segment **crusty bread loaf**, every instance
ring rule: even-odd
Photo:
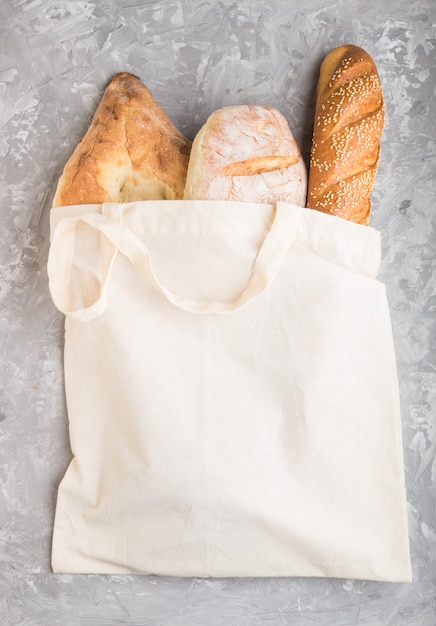
[[[384,123],[384,104],[380,80],[373,60],[364,49],[351,45],[345,45],[334,49],[326,56],[321,66],[317,90],[314,126],[309,175],[307,207],[331,214],[362,224],[368,224],[370,219],[370,195],[372,191],[379,159],[380,141]]]
[[[190,152],[191,142],[178,131],[153,99],[151,93],[137,77],[127,73],[119,73],[109,82],[88,131],[78,145],[66,165],[58,183],[53,206],[109,202],[126,202],[138,200],[182,198]]]
[[[298,147],[284,117],[272,107],[252,105],[236,105],[222,108],[211,114],[194,139],[189,164],[184,197],[188,199],[219,200],[228,200],[246,202],[273,203],[280,200],[304,206],[306,202],[307,178],[306,169]]]

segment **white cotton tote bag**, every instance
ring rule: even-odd
[[[391,324],[385,288],[376,278],[380,260],[380,236],[376,230],[296,206],[194,201],[151,201],[53,208],[51,215],[52,236],[48,267],[51,292],[56,305],[65,315],[65,379],[72,459],[58,490],[52,550],[52,565],[54,572],[115,574],[130,573],[200,577],[313,576],[399,581],[411,580],[399,403]]]

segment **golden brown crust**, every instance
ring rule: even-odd
[[[374,183],[379,160],[380,140],[384,123],[384,104],[380,81],[375,64],[367,52],[357,46],[345,45],[334,49],[326,57],[321,65],[318,83],[308,187],[308,207],[363,224],[369,224],[371,207],[370,196]]]
[[[178,131],[153,99],[151,93],[138,78],[128,73],[121,73],[114,76],[107,86],[88,131],[78,145],[66,165],[58,184],[53,206],[110,202],[127,202],[137,200],[182,198],[191,146],[191,142]]]
[[[245,202],[273,203],[283,201],[305,207],[307,186],[307,175],[305,165],[298,146],[284,116],[272,107],[255,105],[233,105],[214,111],[200,130],[194,140],[188,170],[184,199],[225,200]]]

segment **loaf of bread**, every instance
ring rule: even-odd
[[[109,202],[126,202],[139,200],[183,198],[183,194],[191,146],[191,142],[178,131],[160,108],[145,85],[136,77],[128,73],[120,73],[113,77],[106,88],[89,129],[74,151],[67,163],[58,184],[53,204],[55,206]]]
[[[369,224],[371,204],[370,195],[373,189],[379,158],[381,136],[384,124],[384,105],[381,85],[375,64],[366,51],[354,45],[345,45],[334,49],[326,56],[321,66],[317,88],[313,138],[310,162],[307,206],[361,224]]]
[[[283,115],[270,106],[246,105],[236,105],[222,108],[211,114],[194,139],[190,158],[184,195],[185,199],[220,200],[228,200],[246,202],[273,203],[277,201],[284,201],[302,206],[306,204],[307,176],[305,165],[296,142]]]

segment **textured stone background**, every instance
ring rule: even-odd
[[[83,626],[128,624],[148,626],[357,626],[436,626],[436,502],[435,251],[435,38],[436,6],[433,0],[283,0],[223,0],[117,1],[0,0],[0,152],[1,156],[0,285],[0,626]],[[286,117],[307,158],[310,146],[315,84],[320,61],[330,48],[350,41],[366,48],[376,61],[384,88],[387,117],[380,168],[373,196],[373,225],[382,232],[383,259],[380,277],[386,283],[391,306],[400,384],[411,548],[414,574],[413,584],[385,584],[348,580],[306,579],[243,579],[213,580],[123,576],[60,576],[51,574],[49,562],[51,533],[57,485],[70,459],[63,392],[62,359],[63,320],[51,302],[47,284],[46,265],[49,241],[48,218],[56,181],[68,156],[89,124],[108,78],[123,69],[139,75],[177,126],[192,138],[211,111],[228,103],[274,104]]]

